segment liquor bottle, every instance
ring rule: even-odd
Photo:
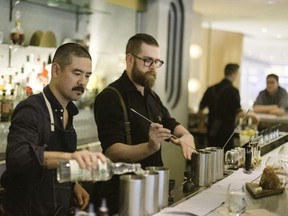
[[[40,73],[38,73],[38,78],[40,82],[43,86],[44,87],[47,85],[49,80],[48,79],[49,74],[47,73],[49,73],[47,69],[46,68],[46,64],[47,63],[43,62],[42,68]]]
[[[87,181],[106,181],[112,178],[113,175],[119,175],[127,173],[133,172],[137,174],[141,174],[144,172],[141,168],[141,165],[138,163],[125,163],[119,162],[115,163],[111,162],[111,160],[107,158],[104,164],[99,158],[97,165],[97,167],[90,170],[80,168],[80,167],[76,160],[59,160],[57,168],[57,179],[60,183],[64,182]]]
[[[246,147],[245,152],[245,163],[244,172],[250,174],[252,171],[251,170],[252,154],[251,148],[250,144]]]
[[[2,91],[1,106],[1,122],[9,122],[11,119],[13,108],[13,102],[12,98],[13,94],[14,90],[12,92],[11,90],[12,95],[6,95],[6,90],[4,90]]]
[[[16,17],[15,22],[15,26],[11,31],[10,36],[12,44],[17,45],[23,45],[24,41],[24,33],[21,27],[21,21],[20,19],[21,15],[20,11],[17,11],[15,17]]]

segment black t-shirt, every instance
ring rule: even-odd
[[[211,127],[216,119],[220,120],[221,122],[218,135],[216,140],[214,140],[212,144],[216,146],[223,147],[225,143],[233,132],[235,127],[235,122],[237,113],[241,111],[240,96],[238,89],[236,89],[228,79],[223,79],[221,82],[208,88],[204,94],[202,99],[200,103],[200,109],[205,109],[203,108],[208,107],[209,111],[208,116],[208,135]]]

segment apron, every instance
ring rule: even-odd
[[[50,170],[46,169],[43,169],[43,173],[39,189],[43,190],[40,194],[40,198],[45,206],[47,206],[46,210],[40,215],[48,215],[59,216],[66,215],[68,211],[72,196],[71,183],[59,183],[57,180],[57,170],[55,169]],[[56,124],[55,123],[51,105],[43,92],[42,92],[45,102],[49,112],[50,117],[51,131],[51,135],[47,144],[48,144],[47,151],[75,152],[76,148],[77,138],[75,130],[72,124],[70,129],[66,130]],[[49,214],[46,214],[48,210]]]

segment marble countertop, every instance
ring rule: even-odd
[[[227,187],[230,182],[236,182],[240,184],[245,184],[246,182],[250,182],[259,179],[265,166],[266,160],[271,156],[277,156],[278,152],[281,147],[279,147],[262,156],[262,161],[261,165],[257,168],[250,174],[245,174],[241,168],[234,172],[230,175],[220,181],[217,182],[204,190],[172,207],[168,207],[164,209],[155,215],[159,216],[170,215],[211,215],[216,216],[227,215],[226,208],[227,208],[225,203]],[[287,215],[288,209],[288,189],[286,185],[285,191],[281,194],[274,195],[266,197],[255,199],[246,191],[246,198],[247,204],[246,211],[243,215],[283,215]],[[282,145],[288,145],[288,142],[287,142]]]

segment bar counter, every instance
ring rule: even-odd
[[[270,127],[278,124],[280,125],[279,129],[282,131],[288,131],[288,113],[282,116],[278,116],[269,114],[261,114],[257,113],[256,116],[259,118],[260,122],[258,128],[258,130],[267,129],[265,128],[270,128]]]
[[[228,184],[232,182],[236,182],[242,185],[248,182],[255,181],[259,180],[261,176],[267,160],[270,156],[278,156],[279,149],[283,146],[282,145],[266,154],[262,156],[262,160],[261,165],[254,170],[251,174],[245,174],[241,168],[234,172],[230,175],[219,181],[207,188],[202,190],[195,195],[183,201],[183,200],[179,203],[166,208],[154,215],[160,216],[169,215],[196,215],[223,216],[228,215],[226,210],[227,206],[225,205],[226,193]],[[246,203],[247,201],[246,212],[242,215],[259,215],[264,216],[275,215],[286,216],[288,213],[288,187],[287,185],[283,193],[279,194],[256,199],[252,198],[252,197],[248,191],[246,191]],[[287,140],[283,145],[288,145]]]

